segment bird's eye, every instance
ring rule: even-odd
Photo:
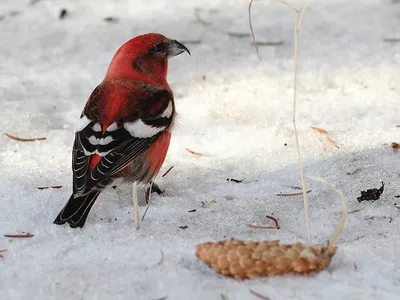
[[[167,51],[166,50],[167,48],[165,43],[160,43],[154,46],[154,51],[157,52],[163,53]]]

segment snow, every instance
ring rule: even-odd
[[[75,1],[39,1],[32,5],[27,1],[1,0],[0,5],[0,102],[2,106],[0,124],[2,131],[21,137],[47,137],[45,141],[26,143],[14,141],[3,135],[0,139],[0,249],[8,249],[0,263],[0,299],[161,299],[220,299],[223,293],[229,300],[258,299],[248,291],[253,290],[274,299],[398,299],[400,274],[400,210],[394,207],[400,193],[400,153],[391,149],[390,144],[400,139],[400,104],[400,44],[384,42],[383,38],[399,38],[400,5],[387,0],[333,0],[311,1],[303,22],[300,39],[298,127],[306,174],[323,177],[339,186],[348,200],[349,210],[361,210],[348,216],[345,228],[337,244],[338,250],[327,270],[311,276],[284,276],[242,281],[222,277],[198,260],[194,253],[196,244],[234,237],[247,240],[280,240],[288,243],[307,242],[302,197],[280,197],[275,194],[299,192],[291,187],[300,186],[292,124],[293,46],[292,42],[294,13],[276,1],[255,1],[253,8],[253,24],[258,42],[283,41],[283,45],[260,47],[262,62],[258,60],[249,37],[234,37],[227,33],[248,33],[247,1],[208,0],[198,1],[163,0]],[[168,176],[155,180],[166,192],[161,196],[153,194],[151,207],[139,231],[134,230],[130,189],[128,185],[104,191],[95,204],[83,230],[53,225],[52,222],[71,194],[71,150],[75,128],[86,99],[103,77],[114,52],[129,38],[147,32],[159,32],[185,43],[193,54],[176,57],[170,61],[169,81],[175,95],[179,118],[175,127],[169,153],[161,172],[175,166]],[[341,204],[334,191],[322,183],[308,181],[313,242],[322,243],[334,231],[341,214]],[[386,188],[380,199],[374,202],[357,202],[361,190],[380,187],[383,180]],[[266,224],[265,214],[279,218],[281,230],[249,229],[246,224]],[[340,147],[336,148],[309,126],[323,127]],[[23,232],[35,234],[31,239],[6,239],[2,235]],[[197,7],[199,14],[209,25],[196,22],[194,11]],[[36,189],[47,185],[63,185],[60,189]],[[186,152],[185,147],[205,154],[201,157]],[[62,7],[69,12],[63,20],[58,19]],[[104,22],[104,17],[118,17],[117,23]],[[243,183],[227,182],[227,178],[244,179]],[[144,188],[139,188],[139,195],[143,203]],[[217,201],[205,207],[202,202]],[[164,257],[159,265],[162,250]]]

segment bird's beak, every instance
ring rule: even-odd
[[[179,42],[175,40],[169,40],[169,43],[167,53],[168,58],[179,55],[180,54],[184,52],[187,52],[190,56],[190,51],[188,50],[186,46]]]

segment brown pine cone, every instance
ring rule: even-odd
[[[210,266],[217,272],[225,276],[243,279],[277,275],[291,273],[303,274],[320,271],[327,267],[336,251],[336,245],[329,245],[325,247],[311,246],[305,246],[301,243],[289,244],[280,244],[279,241],[246,242],[240,240],[232,239],[228,241],[222,241],[215,243],[211,242],[200,244],[196,247],[196,255],[205,263]]]

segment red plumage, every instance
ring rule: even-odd
[[[162,35],[153,33],[139,36],[130,40],[120,47],[114,56],[110,64],[104,80],[97,86],[90,96],[81,115],[78,131],[75,134],[75,140],[72,154],[73,160],[73,192],[69,200],[57,217],[54,222],[59,225],[68,222],[71,227],[83,227],[89,211],[103,188],[109,185],[117,178],[123,178],[133,182],[148,183],[156,176],[164,161],[169,146],[171,134],[170,130],[174,120],[175,106],[172,92],[167,82],[168,58],[178,55],[185,51],[190,54],[187,48],[179,42],[167,38]]]

